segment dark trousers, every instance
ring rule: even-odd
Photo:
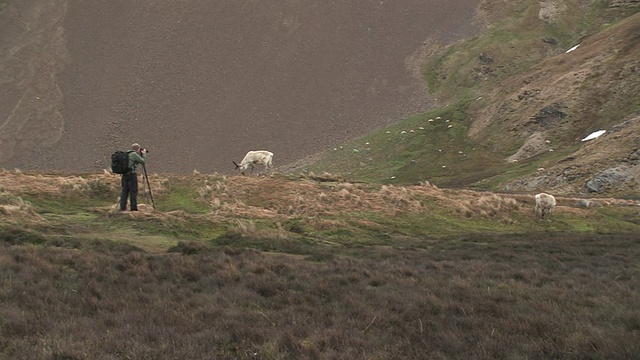
[[[130,203],[130,211],[137,211],[138,178],[136,173],[128,173],[123,175],[122,176],[122,190],[120,200],[120,210],[126,210],[127,200],[129,197]]]

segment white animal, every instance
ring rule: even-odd
[[[256,164],[257,165],[264,165],[265,171],[269,168],[272,167],[273,153],[265,150],[260,150],[258,151],[249,151],[242,160],[240,164],[238,164],[234,161],[232,161],[238,171],[239,169],[244,176],[247,168],[251,167],[251,174]]]
[[[552,213],[556,205],[556,201],[555,197],[549,194],[544,193],[540,193],[535,195],[535,212],[537,216],[541,219],[548,218]]]

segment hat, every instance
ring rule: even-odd
[[[136,148],[140,148],[140,145],[137,143],[133,143],[135,144],[132,144],[131,148],[136,149]]]

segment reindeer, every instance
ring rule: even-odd
[[[273,153],[265,150],[260,150],[258,151],[249,151],[242,160],[240,164],[238,164],[234,161],[232,161],[236,168],[236,169],[241,171],[243,176],[248,167],[251,167],[251,174],[256,164],[257,165],[262,165],[265,167],[265,171],[272,166]]]
[[[549,217],[553,211],[556,205],[556,200],[554,196],[544,193],[540,193],[535,195],[535,211],[538,216],[541,220],[545,218],[545,216]]]

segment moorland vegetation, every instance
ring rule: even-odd
[[[219,358],[237,359],[392,358],[490,358],[633,359],[639,352],[640,313],[637,308],[640,213],[632,200],[593,198],[590,207],[578,207],[579,199],[561,197],[551,221],[537,221],[531,196],[445,189],[425,182],[411,187],[348,182],[338,177],[273,174],[270,178],[196,174],[184,176],[149,175],[156,210],[145,191],[137,213],[116,211],[120,179],[114,174],[51,175],[4,171],[0,175],[2,224],[0,228],[1,315],[0,355],[14,359],[98,359],[121,358],[150,359]]]

